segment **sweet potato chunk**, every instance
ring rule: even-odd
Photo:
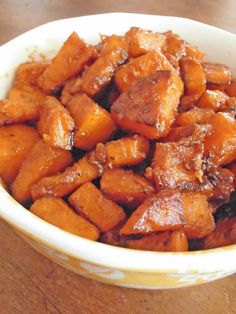
[[[185,47],[186,55],[186,56],[197,60],[198,62],[203,63],[205,60],[205,54],[198,48],[188,43],[187,43]]]
[[[90,221],[98,227],[103,232],[111,229],[119,223],[125,218],[125,214],[122,208],[112,201],[106,198],[99,189],[96,188],[92,183],[88,182],[83,185],[76,190],[69,198],[69,203],[75,208],[77,212],[86,217]]]
[[[230,218],[226,218],[217,222],[215,230],[207,236],[204,240],[203,248],[206,249],[211,249],[215,248],[229,245],[234,244],[236,243],[236,217],[232,217]]]
[[[147,158],[149,150],[149,141],[144,137],[137,135],[132,136],[120,138],[119,140],[109,142],[105,144],[99,143],[96,148],[96,158],[101,162],[105,164],[112,169],[113,166],[118,167],[123,166],[134,165],[138,164]]]
[[[31,193],[34,200],[44,196],[62,197],[69,194],[81,185],[94,179],[100,176],[103,170],[101,166],[95,159],[93,156],[94,152],[86,154],[86,155],[64,171],[64,172],[50,176],[42,178],[39,182],[33,185],[31,189]]]
[[[203,108],[210,108],[216,111],[223,109],[225,107],[225,103],[228,98],[229,98],[225,93],[218,90],[206,90],[202,95],[199,100],[197,104],[198,107]]]
[[[47,97],[41,109],[40,118],[38,125],[38,130],[41,135],[46,143],[55,147],[61,148],[66,150],[70,150],[72,146],[73,142],[73,133],[72,133],[74,126],[74,122],[68,110],[62,106],[62,104],[54,97]]]
[[[159,71],[156,75],[148,78],[141,78],[135,81],[133,85],[125,92],[121,94],[111,107],[111,115],[120,127],[126,130],[141,134],[150,139],[157,139],[168,134],[175,117],[179,100],[183,90],[182,82],[176,73],[168,71]]]
[[[80,94],[73,97],[69,103],[68,108],[75,122],[76,129],[74,136],[74,146],[84,150],[89,150],[95,147],[98,142],[103,142],[109,138],[116,130],[116,126],[111,117],[110,114],[85,94]]]
[[[175,127],[171,128],[171,129],[167,136],[162,139],[163,142],[176,142],[182,139],[182,138],[186,138],[192,135],[195,127],[192,125],[184,125],[186,126]]]
[[[183,126],[197,124],[203,124],[207,123],[210,118],[215,114],[214,110],[213,110],[209,108],[198,108],[196,107],[186,112],[181,113],[176,117],[175,124],[177,126]]]
[[[125,37],[128,41],[129,45],[129,49],[128,52],[130,57],[137,57],[144,54],[149,51],[152,50],[161,50],[166,43],[166,36],[160,33],[155,33],[151,31],[144,30],[140,28],[134,27],[133,27],[126,33]]]
[[[215,224],[211,208],[208,203],[207,196],[201,193],[193,192],[187,192],[182,194],[183,210],[184,215],[186,222],[184,226],[184,231],[189,239],[196,238],[200,238],[204,237],[213,231],[215,227]]]
[[[210,63],[203,63],[203,67],[206,78],[207,83],[224,84],[229,84],[231,80],[231,73],[230,69],[226,66],[222,64]]]
[[[137,58],[131,59],[126,64],[121,66],[116,72],[114,79],[115,83],[117,87],[120,92],[124,92],[128,90],[128,89],[132,84],[134,82],[139,78],[147,78],[154,75],[157,71],[164,70],[168,70],[173,71],[174,69],[171,64],[168,60],[161,52],[157,51],[150,51],[144,55]]]
[[[212,131],[210,135],[206,136],[205,141],[205,151],[209,156],[212,163],[216,165],[222,165],[227,164],[233,161],[236,157],[236,121],[231,115],[226,113],[218,112],[209,120],[209,123],[212,127]]]
[[[31,212],[49,223],[50,223],[61,229],[79,236],[92,240],[96,241],[99,236],[99,232],[97,228],[89,222],[77,214],[61,199],[48,197],[49,198],[42,198],[34,202],[30,209]]]
[[[110,199],[121,204],[132,206],[137,206],[141,204],[149,195],[154,193],[154,189],[147,179],[137,174],[130,170],[118,169],[107,169],[103,174],[100,182],[100,186],[103,193]]]
[[[178,229],[185,224],[185,220],[183,215],[182,202],[182,197],[180,192],[176,190],[163,190],[157,194],[148,198],[135,210],[126,223],[121,229],[120,232],[122,234],[146,234],[157,231],[174,230]]]
[[[85,65],[89,64],[96,56],[96,51],[92,46],[87,45],[74,31],[65,42],[55,57],[48,66],[42,75],[38,78],[38,84],[45,92],[53,91],[64,83],[64,81],[73,76],[80,73],[84,70]]]
[[[54,174],[62,170],[72,163],[72,157],[71,152],[52,147],[48,145],[43,141],[39,141],[32,149],[23,163],[17,176],[15,180],[12,185],[12,193],[14,198],[20,202],[23,203],[27,201],[31,198],[30,191],[31,186],[45,176]]]
[[[75,95],[80,93],[81,91],[81,77],[73,77],[66,81],[64,86],[62,90],[60,100],[62,104],[66,106],[70,101],[73,97]]]
[[[231,97],[236,97],[236,79],[235,79],[231,81],[230,85],[226,85],[225,90],[227,94]]]
[[[6,127],[1,127],[0,130],[0,175],[1,177],[7,185],[11,184],[15,178],[24,160],[27,156],[31,149],[34,145],[40,138],[37,132],[32,128],[28,126],[22,125],[13,125]]]
[[[232,174],[233,172],[234,178],[234,188],[236,191],[236,162],[233,163],[228,166],[228,167],[231,172]]]
[[[185,49],[186,43],[180,36],[176,34],[171,31],[164,33],[166,36],[166,46],[165,53],[172,55],[178,60],[183,56],[185,55]]]
[[[98,59],[88,68],[84,71],[82,78],[82,83],[81,83],[83,91],[89,95],[89,96],[93,96],[97,94],[101,91],[108,85],[112,78],[119,65],[125,62],[128,57],[128,53],[127,52],[128,48],[126,40],[122,37],[113,35],[114,36],[109,37],[106,42],[102,51]]]

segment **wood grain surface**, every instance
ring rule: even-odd
[[[0,220],[0,314],[42,314],[46,313],[77,314],[92,313],[101,314],[105,313],[138,314],[153,313],[173,314],[177,313],[192,314],[236,314],[236,279],[235,275],[207,284],[195,287],[172,290],[154,291],[127,289],[101,284],[91,280],[83,278],[58,266],[35,251],[30,247],[8,226]],[[0,0],[0,44],[5,42],[23,32],[41,24],[56,19],[89,14],[120,11],[182,16],[191,18],[220,27],[226,30],[236,33],[236,0],[153,0],[134,1],[128,0],[88,0],[84,1],[50,0],[33,1],[27,0]]]

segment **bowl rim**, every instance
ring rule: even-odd
[[[228,246],[208,250],[181,252],[156,252],[123,248],[89,240],[72,234],[58,228],[50,224],[31,213],[19,203],[0,185],[0,217],[22,233],[46,246],[71,257],[86,262],[114,269],[127,270],[142,272],[184,273],[211,273],[223,271],[226,272],[232,272],[236,270],[235,259],[236,261],[236,244]],[[0,50],[7,48],[15,42],[35,31],[43,30],[44,28],[54,24],[62,23],[66,21],[75,21],[79,19],[87,19],[96,16],[102,18],[109,15],[121,17],[123,15],[148,16],[152,16],[163,19],[184,20],[197,24],[225,33],[232,35],[236,38],[235,34],[210,25],[199,22],[191,19],[180,17],[133,13],[112,12],[102,14],[88,15],[57,20],[47,23],[32,29],[22,34],[0,46]]]

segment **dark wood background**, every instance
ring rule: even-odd
[[[121,288],[102,284],[83,278],[64,269],[37,253],[18,237],[4,222],[0,221],[0,314],[36,314],[53,313],[70,314],[99,313],[143,314],[147,313],[154,314],[158,313],[169,314],[175,313],[184,314],[236,314],[236,275],[197,287],[158,291],[146,291]],[[84,1],[48,0],[35,1],[25,0],[0,0],[0,44],[5,42],[23,32],[46,22],[57,19],[90,14],[119,11],[181,16],[191,18],[220,27],[226,30],[236,33],[236,0],[145,0],[141,1],[121,0],[88,0]]]

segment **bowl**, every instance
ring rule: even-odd
[[[24,240],[41,253],[57,263],[83,276],[110,284],[134,288],[155,289],[174,288],[199,284],[211,281],[231,274],[236,271],[236,244],[220,248],[202,251],[176,253],[143,251],[127,249],[91,241],[74,235],[59,229],[35,216],[17,202],[0,185],[0,217],[12,226]],[[184,18],[126,13],[112,13],[59,20],[41,26],[23,34],[0,47],[0,98],[5,97],[13,79],[16,67],[21,63],[31,59],[38,60],[45,56],[49,58],[53,57],[59,48],[72,31],[76,31],[83,38],[92,43],[96,43],[99,39],[99,34],[123,34],[131,25],[162,32],[170,29],[181,35],[185,39],[198,46],[207,53],[207,60],[220,62],[230,66],[236,76],[236,35],[208,25]]]

